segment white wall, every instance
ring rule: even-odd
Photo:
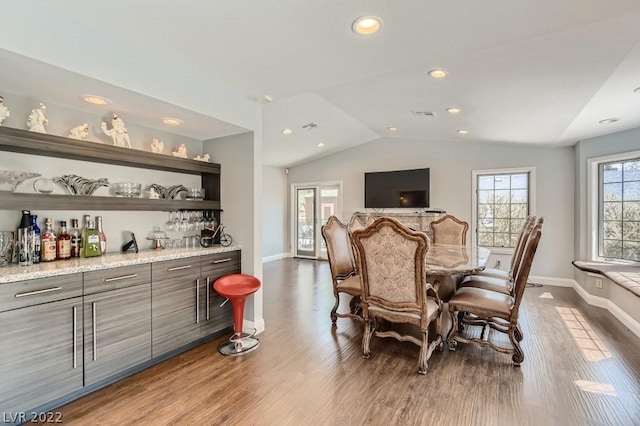
[[[269,166],[263,166],[263,184],[262,189],[263,200],[262,205],[263,239],[262,243],[263,251],[263,260],[276,260],[274,259],[285,257],[289,251],[286,237],[287,233],[287,176],[284,168]]]
[[[225,225],[225,231],[233,236],[234,243],[242,245],[242,272],[262,279],[262,223],[261,208],[262,168],[259,161],[261,153],[261,142],[260,135],[252,132],[204,141],[203,150],[222,164],[221,171],[221,205],[223,210],[220,221]],[[262,313],[262,287],[254,296],[249,298],[245,310],[245,320],[250,323],[260,331],[264,330],[264,321]]]
[[[553,148],[506,144],[491,144],[472,142],[447,142],[383,138],[290,169],[288,183],[339,180],[343,181],[344,194],[343,217],[349,217],[354,211],[364,211],[364,172],[430,167],[431,176],[430,207],[439,207],[471,224],[472,180],[472,170],[520,167],[532,166],[536,168],[536,214],[545,217],[543,236],[533,265],[532,275],[560,278],[573,278],[573,209],[574,197],[573,182],[574,174],[573,147]]]

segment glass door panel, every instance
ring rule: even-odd
[[[316,196],[316,188],[296,188],[296,255],[303,256],[316,257],[316,228],[315,224]]]

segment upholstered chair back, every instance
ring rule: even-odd
[[[451,215],[446,215],[430,223],[432,242],[439,244],[462,245],[466,245],[466,236],[468,228],[468,223],[460,220]]]
[[[517,269],[525,249],[526,243],[529,235],[536,224],[537,220],[536,216],[530,215],[526,219],[524,224],[521,229],[517,240],[515,249],[514,254],[511,259],[509,274],[512,279],[514,274],[514,269],[518,270]]]
[[[510,321],[517,324],[519,308],[525,289],[535,254],[541,237],[543,221],[543,218],[539,218],[536,224],[529,234],[527,240],[524,245],[525,247],[518,266],[514,275],[514,289],[513,293],[514,297],[514,303],[511,312],[511,317]]]
[[[326,244],[328,258],[333,278],[341,280],[347,278],[355,273],[355,267],[352,247],[349,233],[346,226],[336,216],[332,216],[328,219],[326,224],[321,227],[321,232]]]

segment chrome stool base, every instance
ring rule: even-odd
[[[249,352],[255,350],[259,346],[260,342],[257,338],[252,337],[252,335],[245,336],[243,332],[243,337],[238,339],[233,340],[231,339],[224,341],[219,344],[217,349],[220,354],[227,356],[233,356],[242,355]]]

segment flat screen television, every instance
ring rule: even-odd
[[[418,169],[365,173],[365,208],[429,208],[430,171],[429,168]]]

